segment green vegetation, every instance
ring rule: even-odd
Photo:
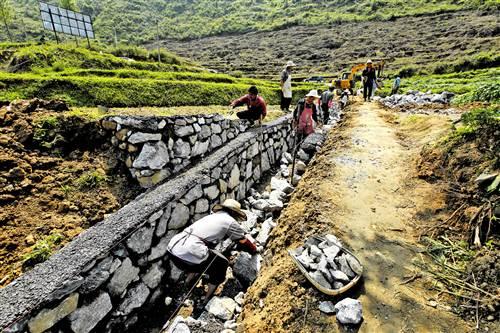
[[[444,91],[449,91],[456,94],[454,102],[462,104],[467,102],[482,101],[493,103],[499,103],[500,99],[500,67],[494,68],[475,70],[445,74],[417,75],[401,80],[401,90],[404,92],[409,90],[430,91],[434,93],[440,93]],[[387,82],[382,90],[382,94],[389,94],[392,82]]]
[[[93,170],[95,171],[90,171],[85,173],[77,179],[74,182],[76,187],[77,187],[81,190],[83,190],[95,188],[99,186],[105,182],[108,181],[108,178],[102,170]]]
[[[68,45],[26,45],[0,44],[0,50],[10,50],[8,72],[0,72],[0,100],[27,99],[36,97],[47,99],[62,99],[74,106],[91,106],[104,105],[113,107],[168,106],[197,105],[227,105],[233,99],[245,94],[250,85],[257,85],[268,103],[277,104],[279,99],[279,84],[268,81],[233,77],[229,75],[212,73],[203,71],[189,62],[162,50],[164,62],[160,64],[150,61],[152,56],[144,49],[133,47],[120,47],[109,51],[118,55],[126,54],[139,60],[130,61],[102,51],[84,49]],[[299,83],[295,85],[298,96],[302,95],[311,88],[310,84]],[[172,63],[166,63],[168,58]]]
[[[39,241],[31,248],[30,252],[23,256],[23,267],[30,267],[42,262],[46,261],[51,255],[56,248],[61,243],[64,238],[60,233],[53,233]]]
[[[11,4],[10,0],[0,0],[0,19],[2,22],[4,26],[8,36],[9,40],[12,42],[13,40],[11,32],[9,26],[11,24],[13,16],[13,8]]]
[[[354,1],[336,0],[319,2],[312,0],[285,0],[281,1],[269,0],[254,1],[250,0],[201,0],[197,1],[185,0],[137,0],[133,1],[121,0],[77,0],[76,4],[81,11],[92,16],[95,24],[97,34],[100,39],[109,43],[113,41],[115,28],[119,40],[125,42],[142,43],[154,40],[156,32],[156,22],[158,22],[162,38],[191,38],[228,33],[238,33],[250,31],[272,30],[299,25],[321,25],[344,22],[357,22],[371,20],[393,20],[399,17],[412,16],[472,9],[494,10],[500,8],[498,0],[410,0],[406,1],[394,0],[364,0]],[[26,32],[31,38],[38,38],[43,32],[38,20],[37,0],[15,0],[16,17],[26,17],[25,19],[13,22],[12,29],[17,40],[21,40]]]

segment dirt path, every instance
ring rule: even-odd
[[[340,298],[329,298],[319,293],[299,274],[286,253],[286,248],[295,247],[307,236],[314,233],[336,232],[359,257],[365,268],[364,279],[357,289],[347,296],[358,298],[363,306],[364,320],[359,332],[465,332],[471,330],[464,323],[439,304],[436,308],[429,306],[429,302],[435,294],[425,288],[425,283],[421,279],[408,283],[403,283],[415,275],[416,269],[412,262],[419,259],[421,254],[413,236],[413,217],[417,212],[431,214],[438,212],[444,203],[438,190],[413,177],[414,159],[422,143],[431,139],[443,126],[425,126],[408,141],[403,141],[392,124],[385,120],[387,114],[375,105],[365,103],[354,107],[338,134],[330,135],[322,151],[309,169],[286,210],[278,222],[262,273],[250,290],[243,314],[244,332],[330,332],[341,331],[334,316],[327,316],[317,311],[319,301],[326,300],[338,301]]]

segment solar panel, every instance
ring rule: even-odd
[[[58,32],[70,35],[81,37],[95,38],[92,22],[90,16],[52,5],[43,2],[39,2],[40,13],[44,29]]]

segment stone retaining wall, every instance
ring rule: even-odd
[[[238,120],[229,120],[220,115],[205,115],[170,117],[146,117],[112,116],[106,118],[101,121],[101,126],[111,132],[111,143],[121,151],[120,158],[127,166],[133,178],[137,180],[142,187],[149,188],[176,174],[190,165],[196,160],[201,158],[238,136],[242,132],[246,131],[248,125]]]
[[[172,288],[176,287],[182,272],[169,261],[166,255],[166,247],[170,239],[188,224],[207,214],[212,206],[228,198],[243,199],[251,187],[258,182],[263,174],[280,161],[282,153],[288,150],[290,144],[291,118],[284,117],[259,129],[254,129],[241,134],[191,169],[145,193],[100,223],[84,232],[46,262],[37,266],[0,291],[0,330],[7,332],[90,332],[101,331],[122,332],[137,322],[138,316],[148,306],[167,296]]]

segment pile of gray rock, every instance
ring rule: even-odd
[[[377,98],[382,104],[388,107],[393,108],[403,106],[420,105],[424,105],[439,104],[446,105],[450,103],[454,95],[453,93],[445,91],[439,94],[432,94],[430,91],[425,93],[417,91],[409,91],[408,93],[403,95],[399,94],[392,95],[385,98]]]
[[[314,237],[310,237],[303,246],[292,251],[292,254],[307,271],[310,276],[320,285],[325,288],[337,290],[342,288],[347,285],[357,277],[361,275],[363,271],[363,267],[355,257],[343,250],[342,244],[338,238],[333,235],[327,234],[324,241]]]
[[[337,319],[341,324],[346,325],[358,325],[363,319],[361,302],[357,300],[349,298],[346,298],[341,301],[335,304],[330,301],[326,301],[320,302],[319,306],[319,310],[324,313],[329,314],[335,313]]]

